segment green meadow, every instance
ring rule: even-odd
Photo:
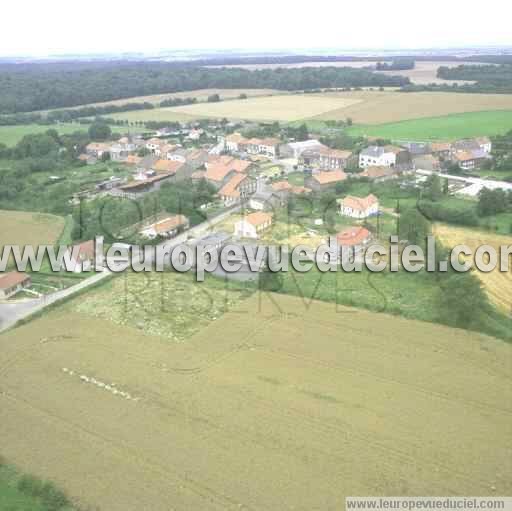
[[[451,140],[476,136],[503,134],[512,129],[512,111],[483,111],[481,112],[472,112],[436,117],[407,120],[393,123],[388,123],[377,125],[359,125],[351,127],[347,131],[349,135],[358,136],[380,137],[395,140]]]

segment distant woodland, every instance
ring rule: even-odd
[[[402,86],[410,83],[408,78],[399,76],[386,76],[363,69],[338,67],[250,70],[235,68],[205,68],[161,62],[146,62],[88,63],[72,63],[38,64],[5,64],[0,66],[0,114],[9,114],[83,105],[90,103],[147,95],[188,91],[207,88],[266,88],[282,90],[307,90],[323,88]]]

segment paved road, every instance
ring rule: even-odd
[[[13,326],[16,322],[42,310],[48,306],[60,300],[71,296],[76,293],[93,285],[111,275],[110,271],[106,270],[90,277],[71,287],[38,298],[0,304],[0,332]],[[204,236],[210,232],[214,226],[226,219],[229,215],[240,210],[241,206],[234,206],[214,217],[188,230],[174,238],[161,243],[162,246],[172,248],[181,243],[185,242],[188,238]]]

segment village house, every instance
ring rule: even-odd
[[[448,142],[434,142],[430,144],[431,153],[436,157],[446,159],[450,158],[452,151],[452,144]]]
[[[155,162],[151,167],[155,174],[164,173],[172,173],[176,174],[176,172],[185,164],[181,162],[164,159],[160,159]]]
[[[410,155],[408,151],[399,147],[389,145],[385,146],[371,146],[364,149],[360,152],[359,159],[359,168],[365,168],[369,166],[405,167],[411,163]]]
[[[438,157],[437,157],[432,154],[424,154],[426,155],[421,155],[413,157],[413,167],[416,171],[418,169],[431,171],[438,172],[441,170],[441,163]]]
[[[70,271],[76,273],[80,273],[83,271],[90,271],[93,267],[95,259],[95,245],[94,240],[89,240],[84,242],[70,246],[66,252],[66,256],[69,257],[71,264]],[[63,263],[62,269],[66,269],[64,261]]]
[[[379,182],[397,178],[399,175],[398,171],[394,167],[372,166],[368,166],[365,170],[358,174],[358,176],[370,179],[372,181]]]
[[[140,235],[148,239],[163,238],[172,238],[181,232],[189,228],[189,219],[183,215],[174,215],[165,218],[159,221],[142,228],[139,232]]]
[[[238,152],[240,149],[238,145],[248,140],[239,133],[232,133],[234,134],[227,135],[224,139],[224,146],[226,151],[233,152]]]
[[[457,141],[453,143],[452,151],[455,152],[467,151],[469,152],[476,151],[480,151],[488,156],[491,152],[492,148],[492,144],[491,140],[487,137],[478,137],[476,138],[462,139]]]
[[[379,202],[376,196],[372,194],[362,198],[349,195],[342,199],[337,200],[340,209],[339,211],[342,216],[347,216],[352,218],[361,219],[367,218],[373,216],[378,215],[379,211]]]
[[[157,138],[154,137],[146,141],[145,148],[155,155],[160,156],[161,154],[161,148],[167,144],[164,140]]]
[[[249,203],[249,207],[257,211],[271,211],[283,205],[284,203],[283,199],[281,196],[270,190],[260,190],[250,197]]]
[[[337,234],[336,239],[339,251],[339,260],[346,260],[352,258],[366,246],[371,241],[371,234],[369,230],[360,226],[354,226],[347,228]]]
[[[270,227],[272,223],[272,215],[273,214],[261,211],[257,211],[249,214],[244,217],[234,225],[234,235],[243,238],[247,238],[258,239],[261,233],[262,232]]]
[[[220,189],[234,174],[239,173],[245,174],[251,166],[251,162],[242,160],[232,159],[228,160],[220,158],[212,163],[208,163],[205,175],[205,179],[218,189]]]
[[[92,142],[87,145],[85,149],[87,155],[99,159],[101,159],[104,154],[109,153],[110,149],[110,144],[104,143]]]
[[[473,170],[481,166],[489,157],[489,155],[479,148],[478,150],[470,150],[466,151],[462,150],[456,151],[453,155],[453,161],[458,165],[460,169],[467,171]]]
[[[237,173],[232,175],[232,176],[226,184],[219,190],[218,195],[221,199],[226,207],[228,207],[238,203],[242,200],[246,199],[256,191],[257,183],[255,179],[242,173]]]
[[[319,168],[323,170],[342,170],[346,168],[349,159],[352,155],[351,151],[326,148],[321,148],[318,152],[318,160]]]
[[[347,175],[341,170],[336,170],[332,171],[322,171],[311,174],[311,176],[306,177],[305,182],[305,186],[310,189],[314,191],[319,192],[324,191],[347,179]]]
[[[25,273],[14,271],[4,273],[0,273],[0,299],[4,300],[10,298],[23,289],[31,286],[31,280],[29,275]]]

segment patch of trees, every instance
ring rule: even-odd
[[[505,212],[512,211],[512,192],[499,189],[492,190],[484,188],[479,192],[477,210],[479,215],[483,217],[490,216]]]
[[[415,62],[413,59],[409,59],[403,58],[404,59],[399,59],[391,61],[390,63],[386,62],[378,62],[376,65],[376,70],[381,71],[409,70],[414,69],[415,67]]]
[[[196,103],[197,102],[197,98],[193,97],[182,98],[176,97],[178,98],[169,98],[160,102],[159,106],[163,108],[164,107],[171,107],[187,105]]]
[[[503,64],[501,65],[462,65],[455,67],[440,66],[437,72],[437,77],[448,80],[464,80],[476,83],[445,84],[441,83],[435,83],[423,85],[407,84],[400,89],[404,92],[439,91],[461,92],[468,93],[508,93],[512,92],[512,64]]]
[[[282,90],[301,90],[322,88],[404,86],[410,83],[408,78],[400,76],[389,76],[362,69],[338,67],[310,68],[287,68],[256,70],[252,71],[238,68],[205,68],[162,62],[98,63],[86,63],[46,64],[0,65],[0,114],[7,114],[68,107],[145,95],[169,93],[209,88],[270,88]]]
[[[130,200],[111,197],[106,197],[87,202],[83,202],[73,210],[74,226],[72,234],[73,240],[81,240],[90,239],[96,236],[103,236],[107,242],[120,241],[139,242],[137,224],[165,211],[170,214],[183,214],[189,218],[192,226],[204,221],[206,217],[200,206],[215,200],[215,189],[205,181],[193,182],[188,180],[180,182],[164,184],[160,189],[137,200]]]
[[[112,135],[111,129],[109,125],[103,122],[96,121],[89,126],[88,132],[90,139],[96,141],[104,141],[110,139]]]
[[[20,492],[33,498],[38,499],[47,511],[58,511],[69,506],[71,504],[66,494],[59,489],[51,482],[45,482],[33,476],[23,475],[17,483],[17,488]]]
[[[440,66],[437,72],[437,77],[448,80],[462,80],[475,81],[481,84],[491,84],[495,86],[510,86],[512,83],[512,64],[494,65],[471,65],[465,64],[454,67]]]
[[[479,224],[479,218],[474,204],[468,202],[466,203],[462,200],[457,202],[456,204],[451,201],[442,201],[420,200],[418,203],[418,209],[425,217],[431,221],[438,221],[467,226],[475,226]]]

